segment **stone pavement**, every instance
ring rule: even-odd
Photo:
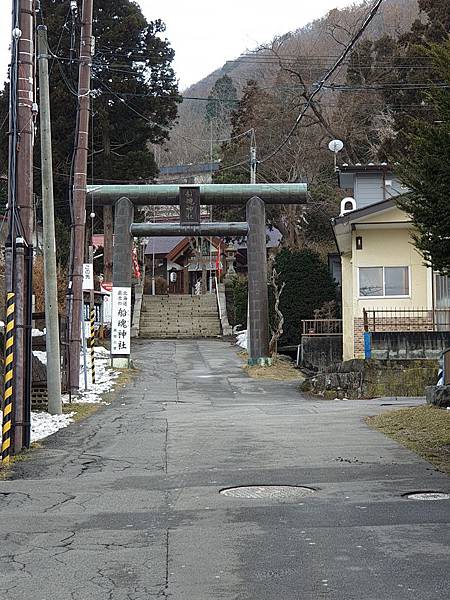
[[[434,470],[432,466],[365,425],[361,417],[387,409],[381,401],[323,401],[301,397],[293,383],[256,381],[245,377],[235,352],[225,341],[137,341],[134,350],[139,373],[110,406],[48,439],[29,461],[18,463],[15,480],[0,482],[0,600],[140,600],[166,597],[175,600],[404,600],[441,600],[448,596],[449,501],[420,502],[401,498],[406,491],[450,489],[449,479]],[[218,493],[222,488],[250,484],[306,485],[317,489],[313,495],[291,502],[227,497]]]

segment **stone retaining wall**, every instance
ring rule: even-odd
[[[401,396],[424,396],[426,387],[432,385],[437,382],[438,362],[430,360],[364,360],[354,359],[331,367],[307,379],[302,386],[302,391],[307,391],[327,397],[366,398]]]

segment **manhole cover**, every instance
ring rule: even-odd
[[[416,492],[404,494],[403,496],[409,499],[416,500],[424,500],[428,501],[439,500],[446,500],[450,499],[450,494],[446,493],[429,491],[430,492]]]
[[[267,499],[283,501],[295,501],[296,499],[303,498],[312,494],[316,491],[312,488],[299,486],[275,486],[268,485],[264,486],[246,486],[229,488],[221,490],[220,493],[225,496],[230,497],[250,499]]]

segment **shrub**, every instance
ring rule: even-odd
[[[248,291],[248,286],[247,277],[241,275],[237,275],[226,285],[227,309],[229,321],[232,326],[241,325],[244,330],[247,325],[247,313]]]
[[[43,256],[38,256],[34,258],[33,265],[33,292],[35,296],[35,312],[45,312],[45,292],[44,261]],[[67,287],[67,274],[60,264],[57,267],[57,279],[58,301],[58,310],[60,315],[64,314],[65,310]]]
[[[309,249],[305,249],[298,251],[292,251],[285,249],[276,256],[274,265],[280,276],[280,282],[286,283],[280,302],[280,307],[285,319],[284,332],[279,345],[294,345],[300,343],[301,331],[301,320],[314,319],[314,311],[322,307],[324,303],[336,300],[336,285],[329,271],[327,265],[316,252]]]

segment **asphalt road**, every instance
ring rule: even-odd
[[[320,401],[303,398],[292,383],[262,382],[247,378],[240,368],[240,359],[225,341],[143,342],[135,344],[135,360],[140,371],[127,388],[120,391],[116,401],[87,420],[51,436],[28,462],[18,463],[15,480],[0,482],[0,600],[141,600],[160,597],[178,600],[309,600],[324,598],[336,600],[441,600],[449,595],[449,501],[420,502],[402,498],[403,493],[419,490],[450,490],[449,479],[413,454],[365,426],[362,416],[379,412],[382,401]],[[223,487],[247,485],[304,485],[316,489],[314,494],[292,501],[227,497],[218,493]]]

